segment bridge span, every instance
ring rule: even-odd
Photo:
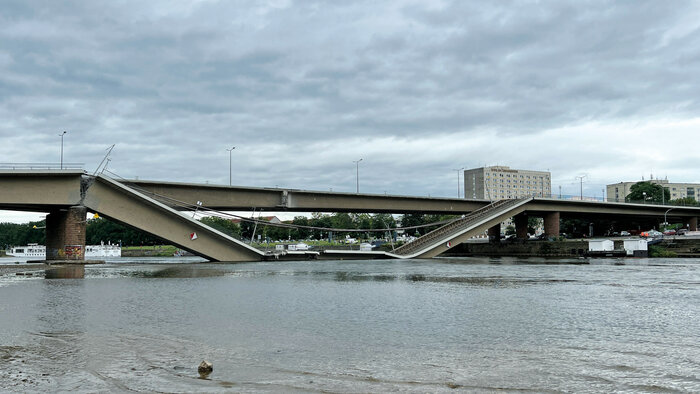
[[[370,253],[377,257],[400,258],[433,257],[486,230],[493,235],[500,234],[500,223],[507,218],[513,217],[518,237],[526,237],[528,216],[544,217],[545,234],[557,237],[561,218],[604,218],[619,221],[657,223],[664,217],[670,222],[682,222],[692,230],[696,230],[700,207],[690,207],[531,198],[493,202],[478,200],[326,192],[291,189],[234,187],[185,183],[142,181],[118,181],[101,175],[93,176],[77,170],[29,171],[0,171],[0,209],[47,212],[47,260],[84,259],[86,216],[89,211],[150,233],[197,255],[216,261],[254,261],[268,258],[265,253],[205,225],[180,212],[184,206],[193,206],[200,200],[204,207],[219,210],[270,210],[274,211],[400,213],[415,212],[463,215],[459,219],[389,253]],[[325,251],[328,255],[345,256],[343,252]]]

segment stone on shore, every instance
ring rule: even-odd
[[[198,368],[198,372],[201,373],[211,373],[213,370],[213,364],[205,360],[201,362]]]

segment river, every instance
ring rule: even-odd
[[[466,391],[601,392],[700,392],[700,262],[696,259],[590,259],[449,258],[425,260],[263,262],[239,264],[177,264],[175,259],[121,259],[85,268],[85,279],[45,279],[43,275],[19,276],[8,272],[0,277],[0,391],[35,392],[155,391],[160,392],[443,392]],[[201,377],[196,370],[201,360],[213,362],[213,373]]]

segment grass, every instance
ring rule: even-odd
[[[652,257],[677,257],[676,253],[665,248],[660,246],[655,245],[651,245],[648,247],[649,251],[649,256]]]
[[[156,245],[152,246],[126,246],[122,247],[122,256],[143,256],[166,257],[171,257],[179,249],[175,246],[171,245]]]

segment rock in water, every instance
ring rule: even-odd
[[[198,368],[198,372],[201,373],[211,373],[213,370],[213,364],[205,360],[201,362]]]

